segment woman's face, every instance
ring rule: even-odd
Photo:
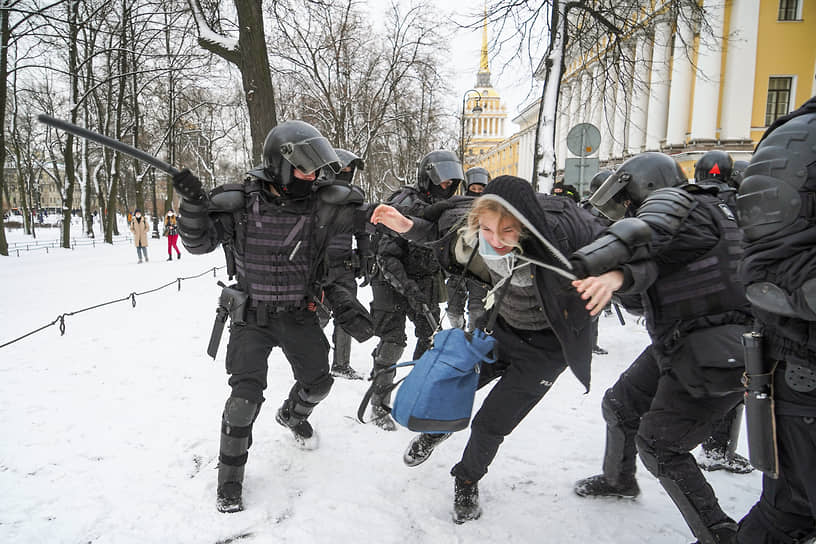
[[[509,253],[519,241],[521,232],[521,226],[519,221],[512,217],[507,216],[502,219],[499,213],[488,210],[484,210],[479,217],[479,227],[482,235],[495,251],[501,255]]]

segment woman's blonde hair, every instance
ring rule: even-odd
[[[499,224],[506,219],[512,220],[517,225],[520,231],[519,241],[523,239],[526,235],[525,229],[521,223],[508,209],[498,202],[492,199],[481,198],[477,198],[468,214],[466,223],[464,236],[469,245],[473,245],[478,237],[480,226],[480,217],[485,212],[491,212],[499,215]],[[517,243],[507,244],[517,249],[521,249],[520,243],[516,242]]]

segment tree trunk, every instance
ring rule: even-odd
[[[67,5],[68,11],[69,32],[68,55],[69,59],[68,64],[71,98],[70,122],[75,125],[78,120],[79,81],[78,66],[78,16],[79,2],[68,1]],[[70,249],[71,245],[70,241],[71,223],[73,207],[73,195],[76,184],[76,177],[74,153],[74,136],[69,133],[66,137],[66,144],[64,152],[64,163],[66,184],[63,199],[62,247]]]
[[[256,163],[261,161],[263,144],[267,134],[277,123],[276,118],[274,90],[272,84],[263,23],[262,0],[234,0],[237,11],[239,30],[240,68],[245,96],[248,109],[252,142],[252,158]]]
[[[0,119],[6,119],[8,73],[8,48],[10,40],[10,32],[9,21],[10,11],[9,0],[2,0],[0,5],[4,9],[0,9]],[[5,188],[6,139],[5,129],[0,130],[0,188]],[[0,212],[0,255],[8,256],[8,243],[6,238],[3,214]]]

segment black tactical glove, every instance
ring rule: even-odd
[[[360,254],[359,259],[359,267],[355,275],[358,278],[364,278],[364,280],[360,286],[364,287],[370,284],[371,279],[376,272],[376,260],[373,255],[367,254]]]
[[[352,296],[347,296],[335,304],[334,309],[334,316],[338,324],[356,340],[361,343],[364,342],[373,336],[374,330],[373,320],[370,314],[358,300]]]
[[[173,185],[175,189],[183,198],[193,202],[201,202],[206,200],[206,194],[203,188],[201,181],[186,168],[172,177]]]
[[[456,206],[456,201],[452,201],[451,199],[446,199],[428,206],[422,211],[421,217],[426,220],[433,222],[437,222],[444,212],[453,208]]]

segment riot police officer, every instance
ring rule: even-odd
[[[465,307],[467,303],[468,317],[467,329],[471,332],[475,327],[476,320],[485,312],[483,299],[487,294],[487,288],[485,284],[472,278],[464,278],[458,275],[450,274],[446,283],[448,294],[448,301],[446,312],[450,326],[465,329]],[[489,172],[483,167],[472,167],[465,172],[465,196],[472,197],[480,196],[491,179]],[[466,214],[469,207],[460,208],[462,218]]]
[[[685,185],[685,174],[672,158],[660,153],[644,153],[629,159],[601,185],[590,201],[614,222],[598,240],[574,253],[572,260],[576,269],[591,277],[573,282],[594,314],[607,305],[613,292],[643,293],[643,306],[652,346],[621,376],[621,395],[613,388],[605,396],[604,411],[608,432],[607,448],[620,462],[620,471],[611,478],[601,475],[578,483],[575,492],[601,495],[592,488],[610,484],[630,496],[637,495],[632,444],[632,427],[638,428],[634,440],[645,467],[656,476],[701,544],[733,542],[737,524],[723,511],[690,452],[712,432],[713,425],[741,401],[742,352],[739,339],[751,320],[742,286],[734,278],[741,253],[740,232],[733,215],[715,190]],[[639,402],[625,393],[638,390],[641,385],[654,391],[650,402]],[[651,355],[659,368],[646,360]]]
[[[371,280],[373,296],[371,311],[379,342],[373,353],[374,390],[370,401],[372,422],[386,430],[396,430],[396,425],[382,405],[390,400],[386,391],[393,380],[395,371],[377,373],[398,362],[407,344],[405,331],[406,317],[413,322],[417,340],[412,359],[416,359],[430,347],[430,339],[439,321],[439,303],[445,300],[444,277],[432,249],[402,239],[383,227],[379,227],[372,241],[372,250],[376,259],[376,272]],[[406,186],[395,192],[387,202],[408,214],[419,215],[429,205],[448,199],[454,195],[464,176],[460,162],[453,152],[438,149],[427,154],[419,161],[416,187]]]
[[[260,410],[267,385],[268,358],[274,347],[281,347],[292,368],[295,383],[277,411],[276,421],[290,431],[301,448],[315,448],[318,436],[307,419],[314,409],[328,394],[333,383],[328,364],[328,344],[314,311],[315,301],[323,287],[329,232],[363,231],[367,215],[362,191],[347,184],[315,184],[321,169],[340,170],[340,160],[328,141],[311,124],[293,120],[274,127],[267,136],[263,148],[263,164],[253,170],[243,183],[222,185],[205,195],[199,180],[186,169],[173,178],[174,186],[182,197],[179,224],[183,244],[193,254],[208,253],[221,244],[226,252],[228,275],[237,277],[237,284],[229,288],[235,295],[224,304],[229,307],[231,322],[226,364],[231,392],[222,414],[217,494],[217,507],[222,513],[242,510],[242,487],[252,428]],[[369,313],[352,297],[345,297],[343,306],[333,309],[342,326],[362,342],[373,333]]]
[[[334,297],[350,294],[356,297],[357,289],[355,278],[358,272],[367,269],[370,256],[370,235],[365,232],[350,233],[346,232],[331,237],[327,250],[328,266],[328,275],[324,289],[325,301],[329,308],[335,307]],[[360,381],[363,377],[350,366],[351,335],[343,329],[335,319],[332,336],[333,352],[331,371],[332,376]],[[365,169],[362,158],[344,149],[334,148],[341,162],[341,171],[336,173],[328,169],[324,183],[352,183],[356,171]],[[356,249],[352,249],[352,237],[356,238]],[[338,285],[343,290],[337,291]]]
[[[740,522],[737,543],[809,543],[816,535],[816,466],[813,461],[816,444],[816,270],[816,105],[815,96],[796,111],[778,120],[766,131],[745,171],[737,202],[739,222],[744,231],[745,253],[739,271],[760,328],[762,344],[756,347],[762,370],[758,375],[747,368],[746,384],[750,392],[759,383],[772,391],[775,414],[766,398],[757,402],[757,410],[751,409],[752,396],[747,397],[749,443],[770,443],[770,465],[763,477],[762,498]],[[768,407],[765,422],[760,418],[762,405]],[[752,462],[757,462],[756,450],[751,449]]]

